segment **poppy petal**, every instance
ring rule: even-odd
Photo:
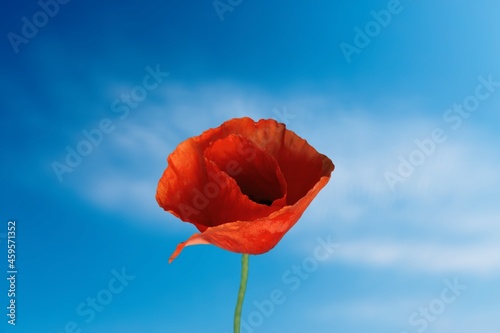
[[[197,142],[193,137],[180,144],[168,158],[168,166],[159,182],[156,197],[159,204],[163,208],[184,221],[191,222],[202,232],[208,227],[238,220],[249,220],[268,215],[282,207],[286,201],[286,183],[276,159],[258,147],[251,141],[236,135],[230,135],[215,141],[210,147],[205,148],[209,144]],[[277,199],[271,205],[254,203],[243,191],[240,185],[245,185],[243,189],[254,193],[261,194],[266,186],[273,189],[269,197],[255,198],[264,202],[269,199]],[[258,177],[262,182],[261,186],[256,189],[251,186],[252,177]],[[239,175],[233,175],[243,184],[238,184],[230,174],[239,171]],[[268,184],[273,181],[272,187]],[[211,141],[215,136],[211,135]],[[234,153],[230,154],[232,148]]]
[[[210,160],[214,162],[220,169],[235,179],[243,194],[248,196],[253,201],[270,205],[277,199],[282,198],[286,193],[287,186],[283,175],[277,162],[274,157],[257,147],[253,142],[238,135],[232,134],[227,137],[216,141],[211,147],[207,148],[204,155]]]
[[[208,180],[208,176],[206,170],[206,162],[203,156],[203,147],[199,144],[195,138],[191,138],[179,144],[175,150],[168,157],[168,165],[159,181],[156,194],[156,199],[159,205],[164,209],[184,221],[193,223],[200,231],[204,231],[207,227],[211,226],[208,217],[201,214],[199,209],[202,204],[199,200],[197,191],[205,185]]]
[[[240,118],[227,121],[217,128],[210,129],[197,136],[182,142],[168,158],[168,165],[159,182],[156,195],[156,199],[162,208],[185,221],[193,223],[201,233],[193,235],[186,241],[180,244],[172,256],[170,262],[180,253],[185,246],[200,244],[212,244],[233,252],[256,254],[267,252],[275,246],[289,229],[295,224],[313,199],[329,180],[335,165],[328,157],[319,153],[303,139],[280,123],[272,119],[255,121],[249,118]]]
[[[291,130],[287,130],[285,125],[272,119],[262,119],[256,122],[249,117],[238,119],[233,119],[226,122],[221,126],[226,133],[235,133],[253,142],[259,147],[275,157],[285,178],[287,185],[287,196],[288,204],[293,204],[308,192],[320,178],[323,169],[324,157],[328,159],[328,164],[334,165],[325,155],[319,153],[305,140],[300,137]]]
[[[231,135],[214,143],[205,153],[206,159],[206,169],[213,181],[205,185],[205,193],[209,198],[209,202],[203,210],[202,214],[209,217],[211,226],[219,225],[240,220],[249,221],[268,216],[274,212],[282,208],[286,200],[286,194],[281,193],[287,190],[284,179],[274,158],[257,147],[250,141],[235,135]],[[261,194],[263,199],[275,200],[270,205],[257,202],[250,198],[251,193],[244,193],[247,185],[246,181],[251,177],[258,177],[266,172],[276,177],[267,176],[276,190],[270,192],[278,197],[268,197],[258,192],[254,195],[255,199]],[[252,152],[253,161],[247,161],[245,155],[238,152],[236,147]],[[250,187],[250,191],[256,189]],[[259,178],[254,179],[257,183]],[[257,187],[256,191],[262,189]]]
[[[320,179],[307,194],[300,199],[292,206],[286,206],[267,217],[265,217],[251,221],[238,221],[224,224],[209,228],[200,234],[194,234],[185,242],[179,244],[176,250],[169,259],[170,263],[175,259],[185,246],[210,243],[226,250],[239,253],[256,254],[262,254],[274,248],[286,233],[292,228],[302,215],[305,210],[321,189],[328,183],[331,171],[334,169],[330,167],[331,162],[325,161],[324,175]]]

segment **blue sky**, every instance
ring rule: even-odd
[[[247,332],[455,332],[499,332],[500,261],[499,154],[497,144],[500,137],[499,3],[483,0],[468,4],[426,1],[274,2],[237,0],[222,2],[232,8],[219,16],[211,1],[73,2],[46,7],[54,16],[39,14],[43,7],[33,0],[4,4],[0,24],[3,35],[0,58],[2,168],[0,202],[0,249],[7,257],[7,221],[17,221],[16,327],[11,327],[2,313],[2,332],[50,333],[73,332],[230,332],[239,278],[240,256],[211,246],[188,247],[170,266],[167,260],[177,245],[196,230],[158,208],[154,197],[157,183],[166,165],[166,156],[183,140],[234,117],[276,118],[332,159],[336,167],[331,179],[294,228],[267,254],[251,257],[249,282],[243,314]],[[53,163],[66,164],[68,149],[90,151],[58,176]],[[338,244],[323,261],[314,256],[323,242]],[[40,26],[27,38],[25,24],[35,18]],[[3,311],[9,302],[6,280],[0,290]],[[96,133],[94,145],[84,146],[85,133]],[[340,46],[347,43],[358,50],[346,57]],[[278,293],[279,304],[269,305]],[[357,36],[359,29],[371,36]],[[6,276],[8,262],[1,262]]]

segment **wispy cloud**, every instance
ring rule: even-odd
[[[367,116],[377,110],[369,110],[360,121],[358,109],[353,116],[345,111],[331,112],[337,106],[335,101],[324,96],[305,94],[274,98],[263,93],[223,84],[189,87],[169,83],[155,103],[147,103],[118,128],[100,148],[93,163],[100,168],[97,174],[83,168],[74,172],[90,173],[75,188],[100,208],[143,218],[137,220],[142,224],[147,220],[153,225],[164,222],[166,217],[154,200],[157,182],[166,165],[166,157],[182,140],[215,126],[232,117],[250,116],[256,119],[276,117],[272,110],[286,105],[289,112],[296,116],[289,122],[288,127],[304,137],[321,152],[331,157],[337,166],[330,183],[321,193],[303,217],[317,222],[300,225],[308,232],[315,232],[326,227],[337,232],[339,242],[344,245],[339,255],[346,262],[407,270],[420,270],[432,273],[455,271],[483,274],[496,274],[500,269],[498,250],[491,236],[500,232],[495,222],[500,215],[491,198],[498,193],[497,157],[489,152],[495,147],[475,148],[474,138],[467,136],[446,142],[404,183],[400,184],[395,192],[390,190],[384,178],[384,171],[393,166],[398,156],[412,149],[414,139],[424,136],[433,128],[433,121],[425,118],[411,122]]]
[[[363,240],[344,243],[336,258],[354,264],[375,266],[381,268],[387,268],[440,274],[449,272],[473,275],[489,276],[500,273],[500,246],[496,243],[491,242],[485,244],[477,242],[471,243],[466,242],[455,244],[419,241],[398,241],[394,240],[386,241],[376,239],[372,240]]]

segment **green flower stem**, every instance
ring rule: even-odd
[[[248,272],[249,256],[248,254],[242,254],[242,263],[241,278],[237,301],[234,318],[234,333],[240,333],[241,321],[241,314],[245,295],[248,276]]]

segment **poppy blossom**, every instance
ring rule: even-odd
[[[170,259],[171,263],[185,246],[200,244],[211,244],[233,252],[248,254],[261,254],[271,250],[294,225],[317,194],[329,181],[334,165],[328,157],[319,153],[303,139],[280,123],[271,119],[255,121],[247,117],[225,121],[220,127],[207,130],[200,135],[183,141],[167,158],[168,165],[159,182],[155,198],[162,208],[184,221],[191,223],[199,230],[186,241],[179,244]]]

